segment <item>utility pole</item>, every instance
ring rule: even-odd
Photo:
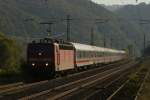
[[[103,36],[104,41],[103,39],[104,45],[104,49],[106,46],[106,36],[104,32],[104,38]]]
[[[67,15],[67,18],[65,19],[67,23],[66,22],[67,26],[67,41],[70,41],[70,21],[74,19],[72,19],[71,20],[70,15]]]
[[[106,35],[107,34],[103,33],[103,43],[104,49],[106,46]],[[99,24],[100,22],[102,24],[108,22],[108,18],[107,20],[100,21],[99,23],[99,19],[97,20],[98,22],[95,22]]]
[[[146,35],[144,30],[142,28],[143,34],[143,53],[146,48]],[[142,20],[140,21],[144,21],[140,23],[141,27],[143,26],[141,25],[148,24],[146,21],[147,20]]]
[[[110,45],[112,49],[113,42],[113,39],[111,35],[110,43],[111,41]]]
[[[144,51],[146,48],[146,35],[144,31],[144,38],[143,36],[144,40]]]
[[[136,52],[137,42],[135,39],[134,44],[135,44],[134,49],[134,56],[136,56]]]
[[[49,38],[52,34],[52,24],[53,26],[54,22],[41,22],[40,24],[48,25],[49,27],[47,30],[48,34],[47,34]]]
[[[92,27],[91,30],[91,45],[94,45],[94,27]]]

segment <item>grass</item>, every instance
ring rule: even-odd
[[[139,95],[137,100],[150,100],[150,73],[144,84],[142,91],[140,93],[140,95]],[[149,68],[150,65],[150,61],[147,61],[147,64],[146,62],[144,66],[148,68]],[[149,72],[150,72],[150,71],[149,70]]]
[[[134,100],[135,96],[136,96],[138,91],[140,87],[143,82],[144,78],[148,71],[149,67],[148,67],[150,64],[150,60],[147,60],[143,62],[139,68],[137,72],[138,73],[134,73],[129,76],[129,82],[125,84],[125,86],[119,91],[120,92],[116,94],[112,99],[113,100]],[[150,100],[148,99],[141,99],[144,100]],[[141,100],[140,98],[139,100]],[[150,89],[150,86],[149,87]]]
[[[22,80],[22,72],[16,71],[17,72],[11,71],[9,71],[0,69],[0,84],[6,84],[19,81]]]
[[[19,72],[9,71],[0,69],[0,77],[7,77],[15,75],[22,74]]]
[[[143,88],[138,99],[139,100],[149,100],[150,98],[150,75],[146,81],[146,83],[145,83]]]

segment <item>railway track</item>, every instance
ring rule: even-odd
[[[21,84],[15,83],[14,85],[10,85],[10,87],[7,87],[7,88],[0,91],[0,97],[1,99],[2,95],[8,95],[12,93],[17,93],[25,90],[26,89],[31,88],[29,87],[34,87],[34,86],[48,82],[48,80],[44,81],[42,81],[29,84]],[[18,85],[17,86],[17,84],[18,84]]]
[[[97,81],[104,80],[106,78],[107,78],[113,74],[117,73],[117,71],[114,71],[123,67],[119,67],[115,68],[111,66],[119,66],[125,63],[126,62],[122,63],[112,64],[105,67],[99,68],[97,68],[91,71],[92,70],[87,70],[89,71],[79,73],[65,77],[55,79],[51,80],[48,80],[40,82],[18,86],[14,88],[12,88],[6,91],[0,92],[0,99],[6,99],[4,100],[13,99],[20,99],[18,98],[25,99],[30,99],[37,98],[38,96],[38,99],[43,98],[52,97],[54,97],[50,99],[56,99],[54,98],[59,97],[67,94],[71,92],[73,92],[77,90],[82,87],[82,88],[90,85]],[[63,91],[62,90],[63,88],[67,89],[66,92]],[[105,75],[103,74],[107,74],[109,76],[101,77]],[[62,92],[61,93],[55,92],[61,90]],[[50,95],[49,92],[53,94]],[[95,74],[97,75],[93,75],[93,73]],[[107,69],[109,68],[110,70]],[[109,73],[112,72],[111,74]],[[94,80],[97,79],[99,80]],[[49,95],[47,95],[48,93]],[[85,84],[86,83],[88,84]],[[58,95],[59,93],[59,96]],[[51,96],[52,95],[54,96]],[[39,97],[40,96],[40,98]]]
[[[14,87],[16,87],[20,86],[24,84],[24,82],[16,82],[18,83],[13,83],[4,85],[0,85],[0,93],[5,90],[5,91]]]
[[[83,99],[81,100],[106,100],[107,96],[108,98],[108,93],[105,92],[112,92],[105,89],[110,88],[108,87],[112,86],[112,84],[117,83],[119,81],[127,75],[127,73],[125,73],[119,76],[119,74],[117,74],[114,76],[103,82],[96,86],[91,88],[89,92],[90,93],[86,93],[87,95],[88,96],[83,96]],[[118,76],[120,77],[117,77]]]
[[[107,85],[111,83],[112,82],[108,83],[107,83],[109,79],[111,79],[114,75],[118,75],[123,73],[123,72],[128,70],[131,66],[129,65],[125,66],[127,67],[123,66],[125,67],[120,67],[116,69],[112,70],[108,70],[108,74],[107,71],[105,74],[105,72],[100,75],[100,77],[98,74],[97,78],[98,76],[99,78],[94,79],[88,82],[78,85],[77,84],[74,88],[66,90],[66,88],[67,88],[69,87],[64,87],[58,90],[57,88],[55,91],[55,89],[48,93],[46,94],[48,95],[43,94],[40,96],[38,97],[37,95],[37,98],[32,98],[32,100],[35,99],[39,98],[37,99],[40,100],[49,98],[49,100],[86,100],[85,97],[86,99],[87,95],[93,93],[93,86],[95,90],[95,85],[96,87],[99,86],[98,88],[103,88],[104,85]],[[56,90],[56,94],[54,96],[54,94]],[[50,94],[52,93],[53,95]]]
[[[85,98],[81,100],[111,100],[112,94],[113,96],[115,92],[118,91],[119,88],[123,86],[123,84],[125,84],[128,79],[128,78],[127,76],[133,72],[135,72],[138,67],[137,68],[135,67],[129,71],[124,72],[123,74],[119,74],[119,73],[115,75],[108,80],[99,85],[94,87],[94,89],[92,86],[91,93],[90,91],[88,96],[85,96]]]
[[[41,99],[46,98],[44,99],[49,98],[51,99],[49,100],[54,100],[62,97],[68,94],[78,90],[81,88],[83,88],[87,86],[91,85],[96,82],[102,80],[115,73],[117,72],[113,72],[117,69],[116,68],[114,69],[110,69],[112,70],[105,71],[101,73],[91,76],[75,81],[61,86],[55,87],[55,88],[44,91],[41,92],[33,95],[22,98],[21,100],[32,99]],[[114,73],[109,73],[112,72]],[[105,77],[102,77],[103,76]]]

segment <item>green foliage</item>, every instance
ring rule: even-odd
[[[94,27],[94,40],[95,45],[102,46],[103,46],[104,38],[104,33],[107,38],[106,39],[106,47],[111,47],[110,44],[112,44],[112,47],[118,49],[125,49],[129,44],[133,44],[133,47],[135,47],[135,51],[139,54],[140,50],[139,49],[143,48],[142,44],[143,40],[143,31],[144,29],[145,33],[149,33],[150,29],[146,27],[148,25],[144,25],[145,27],[141,27],[141,25],[139,25],[139,21],[132,21],[127,19],[138,19],[141,17],[138,16],[142,15],[144,15],[140,18],[144,18],[143,16],[147,16],[147,20],[150,16],[149,11],[149,5],[143,5],[141,8],[139,4],[139,6],[141,10],[141,14],[139,15],[137,9],[135,8],[138,6],[131,6],[119,7],[118,11],[111,12],[106,9],[102,6],[94,3],[90,0],[50,0],[46,1],[36,0],[1,0],[0,5],[0,30],[5,33],[9,35],[13,35],[25,37],[25,36],[38,37],[43,37],[47,36],[46,29],[49,27],[39,25],[39,22],[52,21],[56,22],[56,23],[52,25],[52,35],[66,33],[66,21],[61,21],[61,19],[65,19],[67,14],[71,15],[71,18],[75,19],[75,20],[71,20],[71,38],[72,42],[89,43],[90,43],[90,38],[91,28]],[[97,22],[105,22],[103,23],[96,23],[97,21],[92,19],[110,19],[107,21],[100,20]],[[61,38],[66,39],[66,34],[64,34]],[[24,20],[26,19],[30,19],[32,18],[35,20]],[[112,37],[112,42],[111,40]],[[23,38],[22,41],[24,40]]]
[[[1,32],[0,35],[0,56],[1,54],[0,59],[0,66],[1,72],[5,72],[5,71],[10,72],[19,72],[20,70],[20,54],[21,52],[15,41],[11,39],[9,39],[5,37],[4,38],[4,34],[3,36]],[[4,71],[2,71],[3,69]]]
[[[150,26],[149,22],[150,14],[149,12],[150,8],[150,4],[141,3],[138,5],[128,5],[124,6],[119,9],[115,11],[114,12],[123,17],[126,19],[130,19],[129,20],[128,22],[127,20],[124,24],[125,24],[123,28],[123,30],[127,33],[128,33],[129,38],[130,38],[137,42],[136,44],[137,46],[142,48],[143,49],[144,42],[143,44],[144,36],[145,33],[146,35],[146,41],[147,39],[147,42],[150,37],[149,33],[150,31]],[[130,21],[130,25],[131,23],[132,25],[131,29],[128,24],[129,21]],[[145,44],[149,44],[148,42]]]
[[[103,46],[104,35],[103,34],[105,33],[107,38],[107,42],[106,43],[107,47],[110,47],[110,37],[113,37],[113,41],[112,45],[114,48],[121,49],[125,48],[125,47],[132,41],[128,39],[124,33],[125,32],[119,28],[124,26],[124,24],[117,20],[117,16],[111,12],[107,10],[101,6],[92,2],[91,0],[48,0],[47,2],[39,0],[2,0],[0,4],[0,28],[3,32],[8,34],[12,33],[11,35],[27,36],[38,37],[43,37],[47,36],[46,32],[44,31],[48,28],[44,26],[42,26],[38,23],[41,22],[50,21],[56,18],[56,22],[52,27],[52,34],[66,33],[66,22],[64,21],[60,21],[60,19],[65,18],[67,14],[71,15],[71,18],[76,19],[82,19],[80,20],[72,20],[71,23],[71,39],[73,42],[90,43],[90,38],[91,28],[94,27],[94,29],[95,37],[94,35],[95,45],[102,46]],[[105,23],[97,23],[92,19],[104,19],[106,18],[110,19],[109,20],[109,21]],[[34,18],[34,22],[33,20],[24,21],[24,19],[27,19]],[[129,23],[128,25],[127,23],[127,29],[132,28]],[[66,39],[65,35],[60,38]],[[131,32],[137,33],[137,31],[133,31]]]
[[[138,90],[139,92],[140,87],[143,82],[146,75],[148,71],[148,67],[147,69],[148,66],[145,64],[148,62],[144,63],[146,62],[142,63],[142,65],[137,65],[141,67],[137,70],[137,72],[132,74],[129,76],[127,77],[129,77],[129,81],[126,82],[124,86],[112,99],[113,100],[134,100],[136,95],[137,95]]]

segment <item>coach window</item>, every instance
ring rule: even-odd
[[[101,55],[99,51],[98,57],[102,56]]]
[[[88,50],[87,52],[87,58],[88,56],[88,59],[90,54]]]
[[[85,58],[85,52],[83,51],[82,50],[83,58]]]
[[[87,58],[87,50],[85,53],[85,58]]]
[[[94,52],[92,50],[92,57],[94,57]]]
[[[79,52],[79,58],[81,58],[81,52]]]
[[[109,52],[109,56],[111,56],[111,52]]]
[[[93,59],[93,52],[91,50],[91,56]]]
[[[95,57],[94,51],[93,53],[92,51],[93,57]]]
[[[81,58],[81,52],[79,52],[79,58]]]
[[[91,58],[91,50],[89,53],[89,58]]]
[[[110,53],[106,52],[106,56],[110,55],[108,54]]]
[[[96,56],[97,58],[98,54],[96,51]]]
[[[86,58],[86,52],[84,50],[84,58]]]
[[[95,57],[97,57],[97,52],[95,52]]]
[[[86,57],[88,58],[88,50],[86,53]]]
[[[88,59],[89,55],[88,50],[86,53],[86,56]]]
[[[83,54],[81,50],[80,54],[81,52],[81,58],[83,58]]]
[[[113,56],[113,53],[111,51],[111,56]]]
[[[80,55],[81,53],[81,58],[83,58],[83,54],[81,50]]]
[[[81,58],[83,58],[83,54],[81,50],[80,55],[81,53]]]
[[[80,58],[83,58],[83,55],[81,50],[80,53]]]
[[[80,58],[84,57],[83,56],[82,52],[80,52]]]
[[[98,51],[96,56],[99,57],[99,53]]]
[[[88,56],[88,52],[86,50],[85,55],[86,59]]]
[[[106,54],[107,57],[109,55],[107,51]]]
[[[90,59],[91,55],[91,51],[88,52],[88,56]]]
[[[93,57],[95,57],[95,52],[93,52]]]
[[[85,51],[83,51],[83,58],[85,58]]]
[[[80,54],[81,53],[77,52],[77,58],[80,58]]]

